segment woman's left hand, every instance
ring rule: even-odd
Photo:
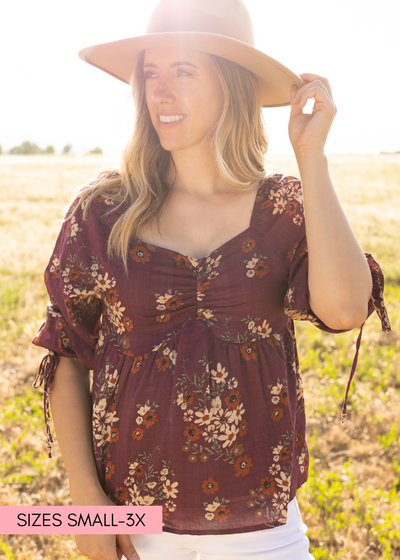
[[[307,73],[299,75],[305,83],[300,89],[295,85],[291,85],[291,111],[289,125],[289,137],[294,150],[295,154],[304,156],[308,153],[319,153],[323,152],[329,130],[337,111],[337,109],[333,101],[331,88],[327,79],[316,75]],[[309,98],[314,98],[314,105],[312,114],[306,114],[302,112]]]

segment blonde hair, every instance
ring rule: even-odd
[[[151,121],[145,98],[145,82],[142,69],[145,51],[141,51],[136,70],[132,78],[132,88],[135,105],[135,121],[132,135],[122,155],[120,174],[106,170],[102,171],[94,183],[82,187],[76,198],[85,203],[84,217],[95,198],[102,195],[127,208],[115,222],[108,240],[108,254],[110,258],[122,258],[127,271],[129,245],[141,227],[156,220],[159,226],[160,217],[169,197],[170,188],[166,178],[173,162],[170,152],[163,149]],[[212,148],[218,170],[223,181],[236,190],[246,190],[254,181],[263,179],[267,173],[264,168],[268,142],[264,125],[256,76],[246,69],[232,62],[214,55],[209,55],[213,59],[223,92],[224,100],[219,120],[208,134],[212,135]]]

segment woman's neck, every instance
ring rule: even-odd
[[[203,145],[202,148],[196,148],[195,152],[188,150],[173,152],[171,154],[174,164],[171,168],[169,178],[171,188],[175,191],[183,191],[198,196],[210,196],[226,191],[228,187],[221,177],[218,171],[213,153]]]

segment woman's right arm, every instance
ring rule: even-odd
[[[75,505],[115,505],[105,494],[99,481],[93,451],[90,382],[89,370],[77,359],[58,356],[58,364],[51,387],[50,396],[50,402],[55,430],[69,480],[71,499]],[[118,560],[124,554],[128,560],[140,560],[133,546],[129,535],[117,535],[117,544],[115,535],[76,535],[77,548],[92,560]]]

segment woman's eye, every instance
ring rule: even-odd
[[[178,75],[185,76],[191,76],[193,75],[189,72],[185,70],[181,69],[178,70]]]
[[[156,76],[153,72],[149,72],[149,71],[144,73],[144,78],[147,79],[156,77]]]

